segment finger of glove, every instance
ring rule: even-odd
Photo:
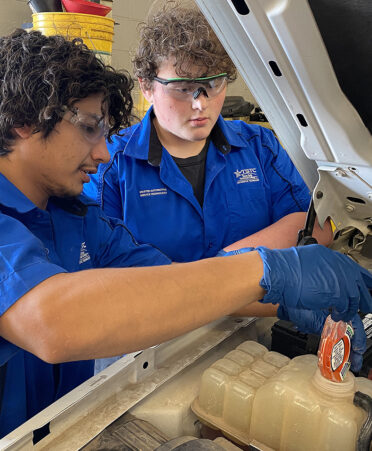
[[[350,357],[350,362],[351,364],[350,369],[355,372],[359,372],[362,367],[363,363],[363,355],[361,355],[352,351]]]
[[[345,304],[347,304],[347,309],[340,311],[335,308],[332,309],[331,314],[332,319],[337,322],[341,320],[346,322],[351,320],[358,311],[359,307],[360,299],[359,294],[355,297],[349,297],[346,295],[343,296],[347,296],[343,302]]]
[[[348,256],[335,252],[338,261],[339,271],[343,272],[344,277],[339,277],[341,287],[343,286],[342,292],[347,293],[350,298],[359,298],[358,303],[359,301],[358,309],[366,313],[372,312],[372,297],[369,289],[372,289],[372,274],[367,270],[352,260]],[[341,305],[339,302],[337,309],[341,311]],[[352,308],[348,309],[352,311]]]
[[[361,319],[358,314],[351,319],[352,326],[354,330],[354,334],[351,340],[351,345],[352,351],[350,356],[351,368],[354,371],[359,371],[362,366],[363,360],[363,355],[366,349],[366,336],[363,323]]]
[[[352,326],[354,330],[354,334],[352,338],[352,349],[356,352],[361,353],[359,354],[364,354],[364,353],[366,349],[366,335],[363,323],[359,315],[357,315],[359,314],[355,315],[351,321]]]
[[[289,318],[297,327],[301,332],[305,333],[309,333],[316,334],[320,335],[323,329],[324,323],[329,313],[323,310],[317,310],[295,309],[288,309],[288,314]]]

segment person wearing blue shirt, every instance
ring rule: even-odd
[[[372,311],[372,299],[368,290],[372,285],[372,276],[349,258],[319,245],[273,251],[266,248],[246,249],[245,253],[225,258],[213,258],[186,264],[170,265],[170,259],[151,245],[139,244],[121,220],[107,216],[94,201],[81,194],[84,185],[100,164],[107,163],[110,158],[105,141],[129,124],[132,104],[130,92],[132,82],[127,74],[106,66],[79,40],[67,41],[61,36],[44,37],[41,33],[18,30],[9,36],[0,38],[0,372],[0,437],[5,435],[93,374],[93,359],[117,355],[142,349],[166,341],[261,299],[263,303],[278,303],[289,312],[303,313],[298,319],[299,324],[307,314],[307,323],[322,322],[321,309],[329,309],[347,321],[359,310]]]
[[[272,248],[284,248],[296,244],[299,230],[303,227],[310,200],[310,193],[300,175],[272,132],[265,128],[240,121],[225,121],[220,114],[225,98],[227,84],[236,78],[236,68],[204,17],[197,9],[180,3],[170,2],[152,11],[141,29],[138,47],[134,60],[134,72],[138,79],[143,95],[152,105],[142,121],[114,136],[108,146],[111,158],[109,162],[101,165],[89,184],[85,185],[84,191],[99,203],[108,215],[123,220],[139,242],[153,244],[175,262],[190,262],[215,256],[223,249],[228,252],[247,246],[266,246]],[[256,302],[248,305],[233,314],[241,316],[276,316],[299,323],[299,317],[277,305]],[[316,221],[314,235],[320,244],[328,245],[333,237],[330,224],[325,222],[323,231]],[[97,372],[117,359],[113,358],[95,362]],[[303,330],[316,330],[305,326]]]
[[[309,190],[287,154],[269,129],[239,121],[225,121],[220,114],[225,98],[227,84],[236,78],[236,68],[200,11],[171,2],[163,8],[154,12],[143,25],[134,62],[134,69],[144,96],[152,105],[141,122],[115,136],[109,146],[111,161],[101,166],[84,189],[86,194],[98,201],[108,215],[122,219],[139,241],[154,244],[176,262],[187,262],[215,256],[223,248],[230,250],[232,244],[246,238],[237,247],[259,245],[281,248],[296,244],[298,231],[303,227],[310,200]],[[333,237],[328,222],[323,230],[317,225],[315,235],[321,244],[328,244]]]
[[[199,9],[170,2],[151,14],[141,28],[139,43],[134,60],[134,69],[144,96],[152,105],[141,122],[114,136],[108,146],[111,158],[109,163],[101,165],[89,184],[84,187],[85,193],[97,201],[108,215],[122,219],[139,242],[153,244],[175,262],[188,262],[215,256],[222,248],[228,251],[247,246],[265,245],[271,248],[281,248],[296,245],[299,230],[303,227],[310,200],[309,190],[285,151],[270,129],[240,121],[225,121],[220,114],[225,99],[227,84],[236,78],[236,68]],[[237,315],[276,315],[276,307],[255,303]],[[333,237],[330,226],[327,222],[322,230],[316,222],[314,234],[320,244],[328,245]]]
[[[20,81],[30,83],[30,90],[23,93],[23,100],[6,109],[2,98],[3,116],[0,185],[0,228],[2,232],[0,260],[1,275],[0,314],[6,312],[14,302],[36,284],[57,274],[95,268],[144,266],[169,264],[170,260],[151,245],[139,245],[127,228],[119,221],[106,216],[95,202],[85,196],[69,197],[81,191],[83,183],[89,181],[89,173],[95,172],[99,162],[104,161],[107,155],[104,135],[117,128],[130,109],[130,79],[110,71],[92,57],[91,53],[79,45],[68,44],[61,38],[47,39],[37,35],[21,34],[2,41],[1,68],[5,70],[6,61],[24,42],[27,49],[34,51],[42,50],[42,56],[30,57],[26,54],[15,63],[31,68],[41,62],[45,65],[36,78],[32,71]],[[0,420],[0,436],[9,431],[85,380],[93,374],[93,360],[53,365],[44,362],[27,351],[21,351],[3,342],[3,362],[8,360]],[[71,49],[71,55],[58,70],[54,67],[55,75],[61,77],[59,92],[55,92],[56,85],[48,84],[47,72],[52,73],[53,67]],[[31,116],[32,106],[36,119],[40,113],[28,98],[33,89],[36,101],[45,102],[49,98],[50,105],[41,111],[46,118],[39,119],[39,126],[31,127],[37,120]],[[20,142],[30,135],[33,140],[36,151],[10,151],[17,135]],[[60,130],[52,131],[52,124],[58,122],[68,128],[79,131],[76,136],[63,131],[65,139],[59,137]],[[16,124],[22,124],[25,117],[27,122],[10,130],[4,129],[4,121],[11,120]],[[95,152],[91,158],[88,151],[93,145]],[[77,69],[68,67],[76,59]],[[48,47],[54,48],[48,56]],[[51,193],[49,185],[54,185]],[[44,81],[36,85],[44,77]]]

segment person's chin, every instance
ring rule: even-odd
[[[209,136],[210,133],[212,128],[210,124],[209,124],[202,127],[190,127],[188,131],[188,133],[192,136],[197,137],[201,139],[204,139]]]
[[[210,134],[210,130],[199,130],[193,133],[192,133],[190,141],[201,141],[207,139]]]
[[[83,185],[79,186],[77,186],[73,188],[71,186],[69,189],[61,190],[56,194],[55,195],[56,197],[65,198],[77,197],[78,196],[83,192]]]

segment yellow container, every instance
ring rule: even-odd
[[[135,109],[135,114],[141,119],[144,117],[147,111],[150,107],[151,105],[145,98],[142,93],[140,89],[138,87],[138,91],[136,88],[133,92],[134,105]]]
[[[61,35],[70,40],[77,38],[81,38],[86,45],[103,59],[105,63],[109,63],[111,59],[112,48],[114,32],[114,20],[107,17],[93,15],[74,13],[59,13],[51,12],[49,13],[39,13],[33,14],[33,30],[37,30],[47,36],[56,35]]]

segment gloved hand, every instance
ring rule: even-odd
[[[363,323],[359,315],[357,314],[351,319],[352,326],[354,330],[354,335],[351,340],[352,350],[351,355],[350,353],[351,369],[354,371],[358,371],[361,369],[363,361],[363,355],[366,350],[366,336]]]
[[[358,309],[365,313],[372,312],[372,297],[369,291],[372,287],[372,274],[344,255],[320,245],[309,245],[307,246],[272,250],[263,247],[256,248],[262,259],[264,266],[264,274],[259,284],[267,291],[262,302],[278,303],[288,308],[318,310],[332,308],[332,319],[336,321],[349,321],[357,313]]]
[[[323,310],[316,311],[287,308],[281,305],[278,309],[277,314],[278,318],[293,322],[302,333],[311,333],[321,335],[325,321],[330,312]],[[351,352],[350,354],[351,370],[356,372],[361,369],[363,361],[363,355],[366,349],[366,336],[363,324],[358,313],[351,319],[352,326],[354,330],[354,334],[351,340]]]
[[[277,317],[280,319],[293,322],[297,326],[298,330],[304,333],[310,333],[314,334],[321,335],[323,329],[324,323],[326,319],[329,314],[329,312],[325,310],[310,310],[290,308],[280,305],[277,311]]]

